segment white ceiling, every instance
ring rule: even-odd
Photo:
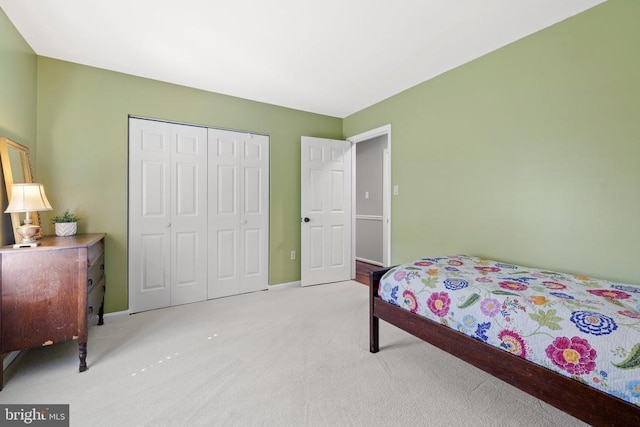
[[[605,0],[147,0],[0,0],[0,6],[35,52],[39,55],[296,109],[339,117],[344,117],[489,52],[596,5]]]

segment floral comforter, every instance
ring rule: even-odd
[[[455,329],[465,334],[564,375],[578,380],[636,405],[640,405],[640,285],[621,284],[585,277],[540,270],[474,257],[460,255],[425,259],[393,268],[381,279],[379,293],[383,300]]]

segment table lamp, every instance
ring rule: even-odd
[[[5,212],[8,213],[15,213],[26,212],[26,217],[23,225],[15,229],[20,236],[22,236],[22,240],[13,245],[14,248],[25,247],[35,247],[39,245],[35,238],[40,230],[40,225],[33,225],[30,212],[53,210],[45,194],[42,184],[36,183],[12,184],[12,192],[8,207]]]

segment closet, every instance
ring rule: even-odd
[[[182,304],[262,289],[268,285],[268,164],[269,136],[136,118],[129,118],[129,214],[128,243],[129,311],[136,312]]]

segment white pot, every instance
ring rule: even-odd
[[[55,228],[55,234],[62,237],[75,235],[77,231],[77,222],[71,222],[69,223],[56,223],[54,224]]]

